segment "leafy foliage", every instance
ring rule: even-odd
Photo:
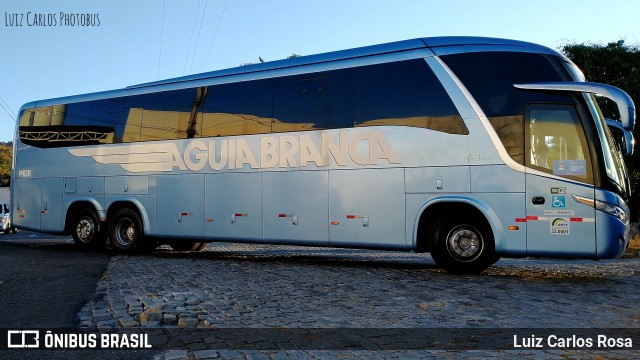
[[[10,182],[11,169],[12,161],[12,152],[13,146],[12,142],[0,142],[0,187],[9,186]]]
[[[640,102],[640,47],[636,45],[626,45],[623,39],[606,45],[590,44],[565,44],[560,51],[582,69],[588,81],[610,84],[622,89],[630,95],[637,107]],[[632,192],[630,203],[632,210],[632,217],[636,222],[640,208],[640,167],[640,157],[636,154],[627,158],[626,162],[629,168]],[[600,103],[605,116],[611,118],[619,118],[615,105],[609,101]],[[640,127],[636,126],[634,130],[634,137],[640,141]],[[639,151],[636,146],[636,152]]]

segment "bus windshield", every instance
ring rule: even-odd
[[[626,170],[622,154],[620,150],[617,146],[613,136],[608,127],[604,116],[598,104],[594,95],[585,93],[584,97],[595,123],[598,134],[600,138],[600,143],[602,147],[602,153],[604,157],[605,171],[608,177],[617,184],[626,192],[629,191],[625,180],[627,179]],[[582,82],[586,81],[585,77],[580,69],[570,62],[565,62],[565,66],[576,82]]]
[[[626,170],[621,151],[617,146],[613,137],[608,127],[607,127],[605,119],[598,105],[594,95],[590,94],[585,94],[586,101],[592,114],[601,141],[602,151],[604,158],[605,170],[608,177],[622,188],[627,193],[626,174]]]

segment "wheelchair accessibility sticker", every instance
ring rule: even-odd
[[[565,208],[566,204],[566,200],[565,196],[558,195],[554,195],[553,197],[552,195],[552,208]]]

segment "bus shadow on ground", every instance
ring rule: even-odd
[[[242,262],[256,262],[280,264],[299,264],[336,266],[352,268],[375,268],[426,272],[432,274],[440,274],[456,278],[479,277],[498,279],[508,279],[564,283],[568,282],[583,282],[587,283],[600,282],[613,283],[617,282],[624,283],[626,278],[632,275],[622,266],[598,266],[596,262],[592,264],[584,261],[571,259],[509,259],[500,261],[478,275],[452,275],[440,268],[433,262],[428,254],[397,253],[396,257],[382,258],[391,253],[382,251],[378,254],[365,250],[360,254],[358,250],[340,249],[264,249],[229,251],[225,250],[212,250],[200,252],[180,252],[161,248],[153,251],[152,256],[164,258],[208,260],[220,260]]]
[[[343,251],[339,249],[334,250],[280,249],[264,249],[231,251],[225,250],[218,250],[198,252],[181,252],[163,249],[157,249],[151,255],[164,258],[211,260],[225,260],[243,262],[252,262],[286,264],[332,265],[333,266],[399,269],[416,270],[440,270],[431,260],[428,255],[422,256],[418,259],[377,259],[367,254],[358,254],[357,250]],[[377,257],[382,257],[386,253],[382,252]]]
[[[516,260],[502,260],[478,275],[450,275],[434,263],[428,254],[329,248],[313,248],[295,249],[259,244],[255,249],[239,250],[218,250],[214,247],[202,252],[188,252],[174,251],[166,247],[161,247],[152,251],[128,255],[122,255],[108,245],[97,249],[79,249],[70,239],[60,238],[43,241],[35,241],[27,239],[4,239],[0,242],[3,246],[24,247],[42,250],[73,253],[77,256],[81,252],[94,254],[103,253],[112,256],[154,257],[167,259],[220,260],[238,262],[267,263],[276,264],[300,264],[344,267],[348,268],[391,269],[403,271],[417,271],[455,277],[480,277],[498,279],[513,279],[529,281],[588,282],[622,282],[633,273],[625,269],[624,274],[619,271],[620,266],[613,266],[614,269],[578,261],[574,262],[570,259],[540,260],[536,259]],[[635,263],[639,261],[626,259],[621,261],[630,261]]]

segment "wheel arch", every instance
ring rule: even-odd
[[[477,199],[464,196],[444,196],[432,199],[424,203],[418,212],[414,224],[412,243],[412,248],[419,252],[424,252],[429,251],[428,239],[427,236],[431,228],[438,218],[442,217],[443,215],[465,210],[470,211],[475,216],[487,222],[492,233],[495,247],[497,249],[501,248],[500,244],[505,240],[505,236],[502,224],[496,213],[488,205]]]
[[[150,234],[150,220],[148,215],[144,207],[141,202],[134,198],[124,198],[122,199],[118,199],[108,204],[107,209],[107,222],[110,222],[113,215],[119,210],[124,208],[128,208],[136,212],[141,217],[144,234]]]
[[[69,235],[71,232],[70,226],[72,225],[73,220],[77,213],[83,209],[87,209],[88,208],[95,211],[102,223],[102,215],[104,212],[99,202],[92,198],[77,198],[67,204],[65,212],[64,233]]]

